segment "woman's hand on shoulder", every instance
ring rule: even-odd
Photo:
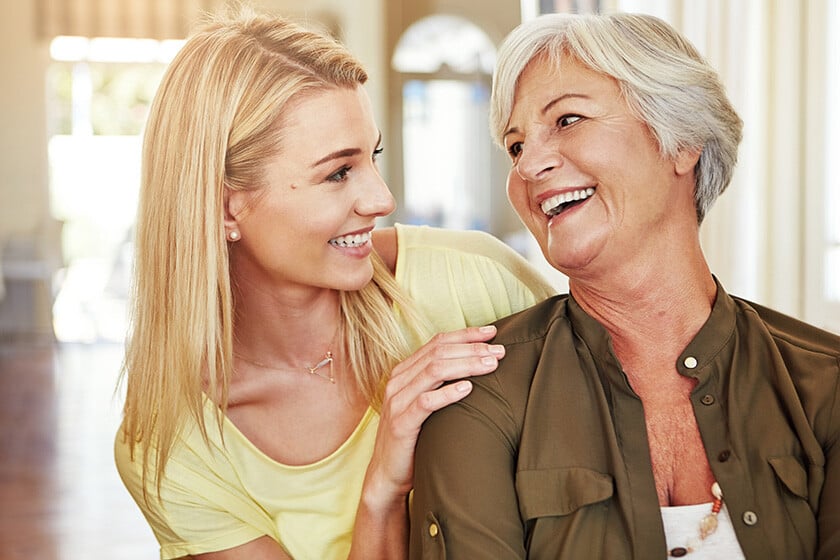
[[[375,448],[367,473],[365,490],[367,499],[379,497],[384,502],[405,497],[413,485],[413,465],[414,449],[421,426],[431,413],[464,398],[473,388],[467,377],[486,374],[495,370],[505,351],[503,346],[486,343],[497,333],[494,326],[467,328],[437,335],[395,368],[385,390]]]

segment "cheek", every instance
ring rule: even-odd
[[[506,189],[508,199],[514,209],[520,217],[524,218],[528,207],[528,199],[526,189],[524,182],[514,168],[511,168],[508,175]]]

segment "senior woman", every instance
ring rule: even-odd
[[[484,559],[649,559],[686,556],[690,558],[823,559],[840,557],[840,338],[766,308],[729,295],[712,274],[701,249],[698,229],[709,207],[730,181],[743,126],[715,73],[686,39],[655,17],[623,14],[606,16],[549,15],[532,20],[513,31],[500,50],[492,94],[492,132],[512,157],[507,196],[551,264],[569,277],[570,291],[497,323],[496,342],[506,346],[506,358],[495,372],[474,382],[474,391],[458,404],[433,414],[425,423],[417,447],[410,558]]]

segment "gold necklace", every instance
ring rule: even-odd
[[[332,352],[329,350],[324,354],[322,359],[315,364],[310,366],[306,365],[302,366],[309,374],[317,376],[329,381],[334,385],[336,382],[333,371],[334,358]],[[234,356],[250,364],[260,368],[278,371],[288,371],[298,369],[296,368],[280,368],[256,361],[234,352]],[[340,321],[336,328],[330,343],[331,347],[335,344],[341,330]],[[321,369],[329,366],[326,374],[320,372]]]
[[[333,372],[333,365],[334,359],[331,351],[327,351],[319,362],[311,366],[302,366],[309,374],[318,376],[329,381],[335,385],[336,381]],[[237,353],[233,353],[236,357],[250,364],[263,369],[268,369],[278,371],[288,371],[292,368],[280,368],[262,363],[256,361],[245,357]],[[320,372],[320,370],[326,366],[330,366],[326,375]]]

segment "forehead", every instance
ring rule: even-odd
[[[293,142],[295,146],[305,145],[319,151],[329,151],[333,146],[351,141],[355,144],[361,137],[368,143],[371,135],[377,135],[378,131],[369,98],[363,86],[360,85],[352,88],[328,87],[300,94],[291,100],[283,116],[280,125],[283,130],[283,137]]]
[[[565,53],[554,57],[545,54],[539,55],[530,61],[520,75],[514,92],[513,113],[523,104],[548,102],[564,95],[592,98],[619,96],[620,91],[616,80],[612,77],[592,69],[582,63],[575,57]]]

